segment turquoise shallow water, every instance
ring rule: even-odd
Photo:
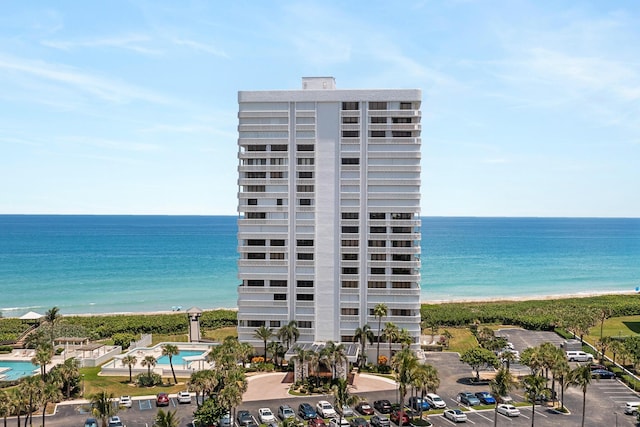
[[[171,310],[172,306],[211,308],[235,308],[237,298],[237,229],[235,216],[114,216],[0,215],[0,309],[4,316],[19,316],[30,310],[42,312],[57,305],[64,314]],[[640,285],[640,219],[523,218],[440,218],[424,217],[422,231],[422,297],[423,301],[631,291]]]
[[[29,362],[19,361],[12,361],[0,360],[0,378],[8,381],[12,381],[23,377],[32,375],[34,371],[39,369],[38,367]],[[4,370],[3,368],[8,368],[8,370]]]

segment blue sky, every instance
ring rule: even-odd
[[[300,89],[302,76],[334,76],[340,89],[389,88],[420,88],[423,92],[423,188],[422,215],[450,216],[640,216],[640,3],[633,1],[317,1],[183,1],[83,1],[3,1],[0,28],[0,213],[160,214],[235,215],[237,184],[237,90]]]

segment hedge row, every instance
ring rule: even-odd
[[[27,329],[31,326],[17,318],[0,318],[0,343],[9,342],[13,342],[17,340],[23,332],[24,333]]]

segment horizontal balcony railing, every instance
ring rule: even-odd
[[[238,113],[238,118],[254,118],[270,117],[268,118],[275,117],[289,117],[289,113],[288,109],[286,110],[271,110],[249,111],[245,110]]]
[[[289,265],[287,260],[246,260],[240,259],[242,260],[238,260],[238,267],[258,267],[279,266],[281,267]]]
[[[237,126],[239,132],[246,131],[265,131],[282,132],[286,132],[290,129],[288,124],[241,124]]]

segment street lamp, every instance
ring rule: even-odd
[[[81,383],[82,381],[81,388],[81,394],[83,398],[84,396],[85,391],[84,386],[84,379],[85,375],[83,373],[81,376]]]

